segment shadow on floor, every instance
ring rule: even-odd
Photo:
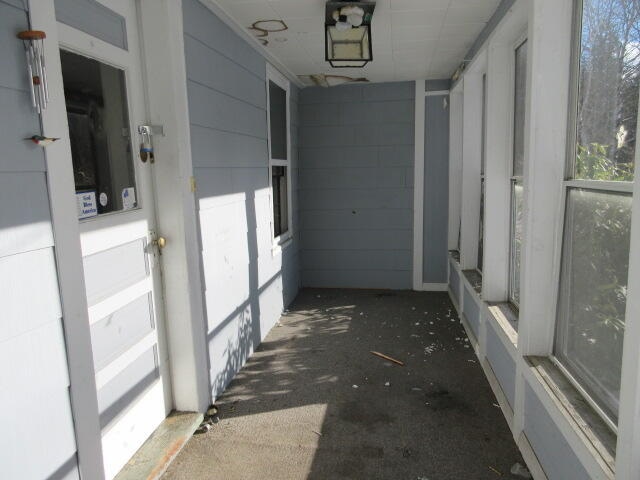
[[[293,479],[386,479],[471,480],[520,478],[509,475],[509,468],[516,462],[523,463],[505,420],[446,294],[432,293],[304,289],[219,400],[220,420],[208,433],[194,436],[169,468],[163,479]],[[406,362],[400,367],[370,354],[371,349]]]

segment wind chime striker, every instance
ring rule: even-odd
[[[33,30],[28,30],[17,33],[17,37],[23,41],[25,51],[28,74],[30,79],[30,93],[33,106],[39,114],[45,109],[49,100],[44,53],[44,40],[47,34],[43,31]]]

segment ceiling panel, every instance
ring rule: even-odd
[[[373,62],[361,69],[333,69],[324,59],[324,18],[325,0],[204,0],[216,3],[242,27],[249,28],[258,20],[281,20],[288,28],[282,32],[262,33],[250,30],[255,35],[260,37],[265,49],[279,60],[296,75],[331,74],[364,77],[373,82],[382,82],[403,80],[448,78],[463,60],[466,53],[491,17],[501,0],[377,0],[372,24]]]

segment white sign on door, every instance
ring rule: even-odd
[[[98,213],[96,198],[96,192],[82,192],[80,193],[76,193],[78,219],[82,219],[92,217],[97,215]]]

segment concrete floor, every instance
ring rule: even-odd
[[[470,346],[446,293],[387,292],[359,290],[305,290],[301,294],[218,401],[220,421],[207,433],[194,436],[170,466],[163,480],[196,479],[301,479],[318,480],[339,479],[474,480],[517,479],[508,472],[515,462],[524,463],[482,370]],[[371,355],[373,349],[406,362],[401,367]]]

